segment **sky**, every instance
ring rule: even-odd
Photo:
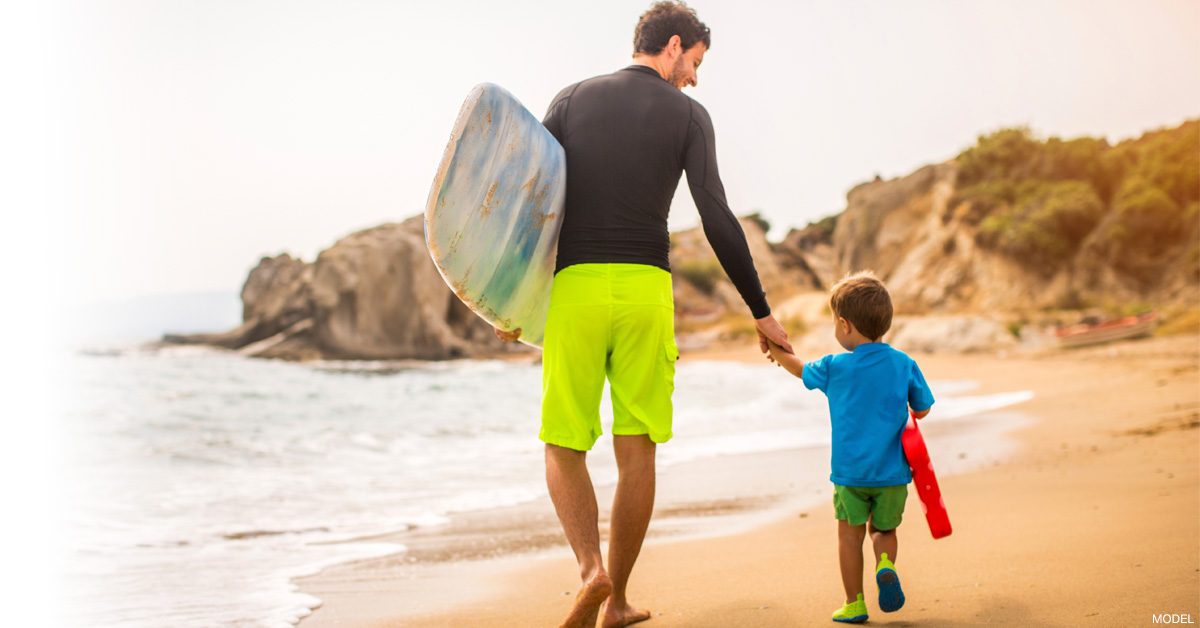
[[[632,31],[646,0],[441,2],[261,0],[94,0],[50,6],[30,57],[47,70],[35,76],[43,92],[47,175],[61,266],[54,287],[67,301],[87,303],[145,295],[238,289],[260,257],[287,252],[308,260],[350,232],[421,213],[458,108],[473,85],[486,81],[503,85],[539,117],[558,89],[584,78],[618,69],[630,63]],[[697,0],[691,4],[712,30],[713,45],[689,94],[708,108],[714,122],[719,164],[732,209],[741,214],[759,210],[774,226],[771,237],[843,209],[848,189],[879,174],[888,179],[953,157],[989,130],[1027,124],[1040,136],[1103,136],[1115,141],[1200,116],[1200,2],[1010,1],[893,1],[779,2]],[[685,183],[671,208],[673,230],[699,224]]]

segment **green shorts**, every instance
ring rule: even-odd
[[[576,264],[559,271],[554,279],[543,344],[543,394],[540,439],[547,443],[581,451],[590,450],[601,434],[600,405],[605,378],[609,380],[614,419],[612,430],[613,435],[647,435],[658,444],[671,439],[675,364],[679,354],[674,338],[674,308],[670,272],[644,264]]]
[[[870,519],[875,529],[883,531],[893,530],[900,525],[907,497],[907,485],[901,485],[882,487],[849,487],[835,484],[833,501],[837,520],[846,520],[852,526],[864,525]]]

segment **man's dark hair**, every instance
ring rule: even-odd
[[[655,55],[662,51],[672,36],[679,34],[683,51],[688,50],[698,43],[704,43],[706,49],[711,47],[710,29],[698,19],[694,10],[681,1],[661,1],[653,4],[640,18],[635,28],[634,39],[634,54],[646,54]]]
[[[893,308],[890,296],[883,283],[869,270],[846,276],[831,288],[830,307],[834,314],[849,321],[863,336],[872,341],[878,341],[890,329],[893,313]]]

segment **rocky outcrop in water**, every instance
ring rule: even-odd
[[[389,223],[349,235],[321,253],[311,265],[285,254],[262,259],[249,275],[242,291],[244,323],[227,333],[164,337],[166,342],[208,344],[233,349],[250,356],[290,359],[440,359],[475,356],[502,351],[520,350],[518,346],[500,344],[488,326],[453,296],[439,275],[425,247],[422,218],[418,216],[401,223]]]

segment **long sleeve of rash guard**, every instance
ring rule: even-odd
[[[691,194],[699,212],[705,234],[723,268],[756,318],[768,317],[770,310],[751,257],[745,235],[738,220],[728,206],[717,166],[714,133],[710,117],[703,107],[693,101],[692,116],[688,130],[684,165]]]

